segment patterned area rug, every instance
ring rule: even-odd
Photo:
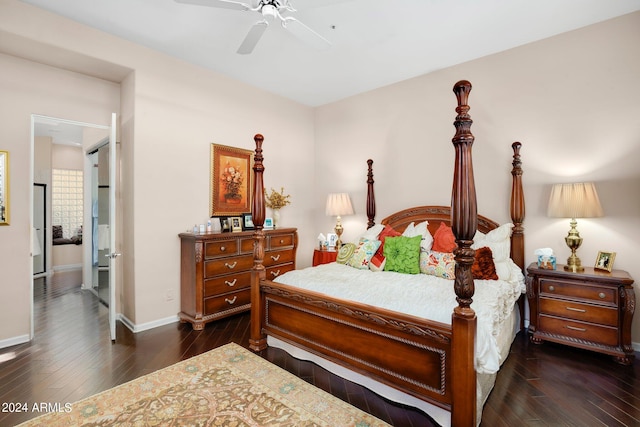
[[[19,426],[227,426],[231,427],[250,426],[325,426],[329,427],[346,426],[363,427],[389,425],[374,417],[311,385],[232,342],[231,343],[75,403],[66,411],[45,414]]]

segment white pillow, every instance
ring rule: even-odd
[[[408,225],[402,235],[406,237],[413,237],[418,235],[422,236],[421,245],[421,249],[425,251],[430,251],[433,244],[433,238],[428,229],[428,221],[424,221],[415,226],[414,221]]]
[[[511,274],[511,269],[508,261],[510,257],[510,238],[513,224],[506,223],[493,230],[486,234],[477,231],[474,237],[474,242],[470,248],[477,249],[484,247],[489,247],[492,252],[497,275],[502,280],[510,280]]]
[[[361,238],[357,241],[366,240],[377,240],[379,235],[382,231],[384,229],[384,225],[380,224],[376,224],[370,228],[365,231],[360,237]]]

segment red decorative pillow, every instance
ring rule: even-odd
[[[498,276],[496,272],[492,251],[489,247],[481,247],[483,248],[476,249],[474,262],[472,266],[472,274],[474,279],[489,280],[498,280]]]
[[[383,251],[384,241],[386,237],[394,237],[402,235],[390,226],[385,224],[385,228],[382,230],[378,236],[378,239],[381,243],[376,253],[376,255],[382,258],[384,258]]]
[[[448,226],[442,221],[439,227],[434,234],[434,240],[432,248],[433,251],[442,252],[446,252],[451,253],[457,246],[455,241],[455,237],[452,231],[451,227]]]

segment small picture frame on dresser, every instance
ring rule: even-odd
[[[231,227],[231,231],[234,232],[239,232],[243,231],[242,228],[242,217],[230,217],[229,219]]]
[[[274,229],[273,220],[273,219],[269,217],[270,218],[265,218],[264,223],[263,229],[267,230],[271,230]]]
[[[221,229],[222,232],[227,232],[231,231],[231,228],[229,218],[225,217],[220,217]]]
[[[254,230],[255,226],[252,220],[252,215],[253,214],[249,213],[247,214],[243,214],[243,230]]]
[[[613,268],[613,265],[616,254],[615,252],[599,251],[594,268],[597,270],[599,270],[611,272]]]

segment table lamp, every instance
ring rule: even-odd
[[[337,220],[335,228],[335,232],[337,236],[336,248],[339,249],[341,246],[341,236],[343,232],[343,228],[341,222],[341,215],[352,215],[354,213],[350,198],[347,193],[333,193],[328,195],[326,206],[326,215],[331,216],[336,216]]]
[[[582,267],[580,258],[576,254],[576,250],[581,246],[583,239],[581,238],[577,229],[577,218],[584,218],[603,217],[603,212],[594,183],[569,183],[567,184],[555,184],[552,189],[549,201],[548,212],[548,217],[570,218],[570,229],[565,241],[571,251],[571,255],[568,259],[564,268],[566,271],[579,272],[584,271],[584,267]]]

